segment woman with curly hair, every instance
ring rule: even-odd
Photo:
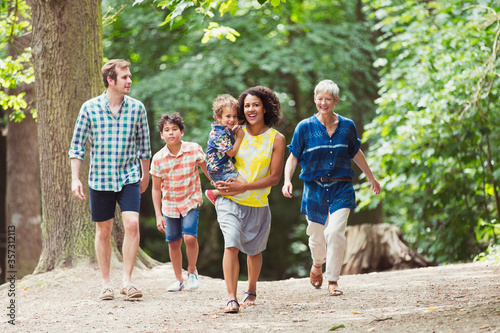
[[[216,182],[216,186],[222,195],[216,198],[215,205],[219,223],[224,239],[223,271],[229,299],[225,309],[227,313],[239,313],[239,304],[237,300],[237,287],[240,268],[238,258],[239,250],[247,255],[248,279],[248,287],[241,305],[255,305],[257,283],[262,265],[262,252],[266,248],[270,230],[271,215],[268,203],[268,197],[271,187],[279,183],[282,173],[286,143],[285,137],[272,127],[280,121],[281,113],[280,101],[271,89],[260,86],[256,86],[245,91],[240,95],[238,101],[239,105],[238,116],[242,123],[242,128],[244,136],[236,156],[235,166],[240,175],[245,179],[247,183],[241,183],[231,178],[229,180]]]

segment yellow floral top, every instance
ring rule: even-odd
[[[273,149],[274,140],[278,131],[271,128],[261,135],[253,136],[248,133],[245,125],[242,128],[245,134],[239,149],[235,157],[236,159],[235,166],[240,175],[249,183],[254,182],[267,176],[270,174],[270,166]],[[263,207],[268,206],[268,195],[271,191],[271,187],[261,189],[245,191],[243,193],[227,197],[237,203],[245,206],[258,207]]]

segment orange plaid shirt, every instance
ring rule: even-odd
[[[171,153],[166,145],[153,156],[150,173],[154,176],[161,178],[162,208],[162,213],[166,216],[172,218],[177,218],[186,216],[189,211],[198,207],[202,202],[202,196],[200,178],[198,168],[198,163],[204,162],[206,158],[202,147],[196,143],[182,141],[181,149],[176,156]]]

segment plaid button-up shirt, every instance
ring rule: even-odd
[[[205,154],[201,146],[196,143],[183,141],[179,153],[175,156],[171,153],[166,145],[153,156],[150,174],[161,179],[161,190],[162,196],[161,200],[162,206],[162,213],[166,216],[172,218],[177,218],[186,216],[189,211],[202,204],[202,198],[200,178],[198,168],[198,163],[203,163],[206,159]]]
[[[104,92],[103,94],[84,103],[80,110],[76,123],[69,153],[70,158],[77,158],[83,161],[85,156],[85,146],[88,139],[90,143],[90,162],[89,185],[93,190],[119,192],[127,184],[131,184],[140,181],[140,164],[138,159],[145,160],[151,158],[150,136],[145,107],[141,102],[125,95],[117,116],[113,116],[109,108],[109,103]]]

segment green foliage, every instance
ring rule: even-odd
[[[198,15],[207,17],[211,19],[215,16],[217,12],[222,16],[228,12],[234,16],[241,7],[243,8],[251,6],[263,6],[268,1],[273,7],[277,7],[281,2],[286,3],[286,0],[266,0],[250,1],[228,0],[202,0],[198,1],[182,0],[152,0],[157,3],[157,7],[168,11],[168,14],[160,25],[161,26],[169,24],[170,28],[176,27],[185,23],[185,17],[190,15],[189,10],[194,8]],[[205,34],[201,43],[206,43],[213,37],[221,38],[224,37],[234,42],[239,34],[232,28],[224,26],[220,26],[215,22],[210,22],[208,27],[205,30]],[[135,0],[134,5],[141,4],[145,0]]]
[[[201,41],[204,44],[208,42],[209,42],[212,37],[216,37],[219,39],[225,38],[224,37],[232,42],[236,42],[236,37],[241,35],[238,32],[232,28],[221,26],[216,22],[210,22],[209,26],[205,29],[204,28],[205,33]]]
[[[367,11],[375,23],[375,28],[381,35],[378,41],[381,57],[374,63],[380,70],[380,98],[376,101],[378,105],[377,116],[366,128],[366,137],[373,151],[369,163],[377,174],[383,177],[383,195],[372,201],[372,205],[384,201],[384,220],[399,225],[409,240],[432,259],[438,262],[469,260],[489,243],[497,243],[499,208],[498,194],[499,186],[498,156],[500,156],[499,131],[500,120],[498,63],[500,23],[498,1],[481,1],[473,7],[469,1],[439,1],[425,2],[424,1],[365,2]]]
[[[486,251],[481,253],[474,258],[474,261],[486,261],[494,263],[500,263],[500,244],[491,244],[486,250]]]
[[[27,20],[30,16],[30,8],[25,1],[10,1],[4,2],[0,6],[0,55],[0,84],[1,88],[0,93],[0,105],[4,111],[10,108],[10,119],[16,121],[20,121],[25,118],[24,109],[28,106],[24,98],[25,92],[15,95],[10,91],[24,83],[28,84],[34,82],[34,72],[30,63],[31,55],[31,49],[18,50],[19,54],[16,58],[7,55],[7,50],[9,43],[12,47],[16,47],[14,43],[16,37],[20,37],[31,31],[31,26]],[[36,120],[36,114],[34,110],[31,111]]]

